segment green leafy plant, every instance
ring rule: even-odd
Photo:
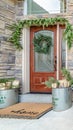
[[[33,43],[35,52],[42,53],[46,54],[50,52],[50,49],[52,45],[52,38],[49,36],[41,34],[37,34],[39,35],[34,36]]]
[[[56,79],[52,77],[50,77],[46,82],[45,80],[45,85],[50,88],[51,88],[53,83],[56,83],[57,87],[59,86],[59,81]]]
[[[62,25],[66,25],[66,28],[64,34],[65,40],[67,40],[67,44],[69,49],[72,47],[73,41],[73,27],[66,18],[58,17],[54,17],[56,18],[44,18],[38,19],[40,18],[35,19],[25,20],[18,21],[18,22],[13,24],[9,27],[10,29],[11,31],[12,29],[12,33],[9,39],[7,40],[14,44],[15,47],[17,47],[15,48],[21,50],[22,49],[22,45],[20,44],[20,40],[22,32],[22,30],[24,27],[37,26],[43,26],[43,28],[44,30],[44,27],[48,27],[50,24],[52,26],[57,24],[58,23]]]
[[[16,79],[14,78],[2,78],[1,80],[0,78],[0,83],[12,82],[12,81]]]
[[[64,80],[69,82],[69,86],[72,86],[73,84],[73,78],[70,73],[67,69],[64,68],[60,71],[62,71],[63,78]],[[52,77],[48,78],[48,79],[49,80],[45,81],[45,85],[50,88],[51,86],[51,89],[53,84],[56,85],[55,88],[58,88],[60,84],[60,82],[63,80],[58,80]],[[66,87],[67,87],[67,86],[66,85]]]
[[[14,78],[3,78],[1,79],[0,80],[0,90],[1,90],[4,89],[2,90],[6,89],[19,88],[19,80],[17,80]]]
[[[66,79],[68,82],[69,80],[70,86],[73,85],[73,78],[70,73],[67,69],[64,68],[61,70],[63,75]]]

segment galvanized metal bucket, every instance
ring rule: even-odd
[[[61,88],[53,88],[52,91],[52,96],[53,110],[56,111],[63,111],[71,107],[72,105],[72,91],[71,87],[65,87],[67,88],[63,87]]]
[[[14,104],[18,102],[18,89],[9,89],[7,90],[0,90],[0,108],[4,108]]]

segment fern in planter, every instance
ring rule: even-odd
[[[19,80],[17,80],[14,78],[4,78],[0,79],[0,90],[4,90],[7,89],[5,90],[15,88],[19,88]]]
[[[12,81],[16,79],[14,78],[2,78],[1,80],[0,78],[0,83],[12,82]]]
[[[73,84],[73,78],[70,73],[67,69],[63,68],[62,71],[63,76],[65,77],[67,81],[69,81],[71,87]]]
[[[50,88],[51,86],[51,88],[55,88],[68,87],[72,87],[73,85],[73,78],[70,73],[67,69],[64,68],[60,71],[62,71],[63,79],[62,80],[58,80],[52,77],[51,77],[46,81],[44,83],[46,86]]]
[[[50,77],[46,82],[45,80],[45,85],[50,88],[54,86],[53,85],[57,87],[59,86],[59,81],[52,77]]]

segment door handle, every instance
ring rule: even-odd
[[[57,68],[57,57],[55,55],[54,64],[54,69],[56,72]]]

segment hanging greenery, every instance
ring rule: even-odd
[[[49,54],[52,44],[52,38],[50,36],[42,35],[44,34],[39,34],[35,36],[34,37],[33,41],[34,47],[34,51],[40,53]]]
[[[64,25],[66,25],[65,33],[64,34],[65,40],[67,40],[67,44],[69,49],[70,49],[73,43],[73,27],[66,18],[56,17],[54,18],[45,18],[37,19],[39,18],[32,20],[26,20],[20,21],[10,26],[11,31],[12,29],[12,34],[10,38],[9,37],[9,41],[13,43],[16,48],[20,50],[22,49],[22,45],[20,44],[20,40],[22,32],[22,29],[25,27],[27,27],[30,26],[28,27],[33,26],[43,26],[43,30],[45,25],[45,27],[48,27],[50,25],[56,25],[58,23]]]

